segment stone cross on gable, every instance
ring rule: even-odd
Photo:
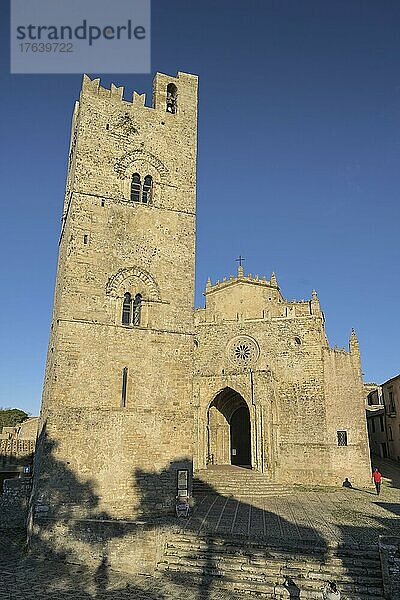
[[[238,277],[242,277],[244,276],[244,272],[243,265],[244,257],[243,257],[240,255],[238,259],[235,259],[235,261],[239,263],[238,268],[238,274],[237,272]]]
[[[239,267],[242,267],[242,264],[244,260],[244,256],[243,258],[240,254],[238,258],[239,259],[235,259],[236,262],[239,262]]]

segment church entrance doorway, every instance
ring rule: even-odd
[[[231,455],[231,464],[239,466],[251,466],[251,455],[250,432],[250,419],[249,410],[247,405],[239,408],[234,412],[231,418],[230,423]]]
[[[246,402],[240,394],[231,388],[227,387],[218,394],[211,403],[208,410],[207,427],[207,465],[233,465],[248,468],[252,467],[251,446],[251,429],[250,412]]]

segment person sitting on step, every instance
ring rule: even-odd
[[[330,581],[328,581],[325,586],[322,593],[323,600],[340,600],[341,596],[341,595],[335,583]]]
[[[176,496],[176,505],[175,507],[176,511],[176,515],[179,517],[188,517],[190,508],[190,501],[189,496],[185,496],[180,495]]]

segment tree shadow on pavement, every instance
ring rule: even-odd
[[[115,518],[111,511],[100,510],[100,499],[94,477],[84,480],[76,475],[71,466],[56,458],[56,444],[43,432],[38,447],[31,511],[31,550],[23,553],[20,546],[13,552],[8,551],[10,540],[15,539],[15,534],[8,532],[1,543],[0,576],[4,581],[2,590],[14,600],[84,600],[88,599],[115,600],[130,598],[138,600],[165,600],[172,598],[212,600],[218,593],[221,598],[220,585],[226,583],[229,578],[221,567],[221,551],[233,546],[241,549],[243,564],[249,567],[259,559],[267,565],[269,556],[281,551],[286,544],[290,547],[285,565],[296,558],[296,542],[302,556],[323,564],[329,554],[328,541],[311,526],[288,521],[271,510],[254,506],[250,503],[223,496],[210,486],[206,487],[205,500],[199,503],[188,520],[177,520],[174,509],[174,499],[177,470],[191,461],[184,457],[171,462],[167,469],[160,472],[134,471],[131,482],[139,492],[140,502],[138,514],[131,520]],[[203,558],[193,570],[189,560],[186,568],[184,561],[178,570],[157,570],[155,578],[118,572],[119,566],[113,544],[117,543],[121,558],[131,544],[139,546],[143,543],[142,532],[160,532],[162,548],[158,548],[158,561],[163,561],[163,553],[169,538],[175,535],[186,535],[194,552],[200,544]],[[290,581],[286,586],[287,597],[297,598],[301,583],[284,565],[276,577],[275,585]],[[258,523],[266,523],[277,527],[276,546],[270,536],[255,535],[249,526],[250,516]],[[230,510],[235,513],[238,526],[233,532],[217,516]],[[391,516],[380,521],[380,526],[390,528]],[[41,495],[44,486],[49,494],[45,503]],[[158,503],[161,489],[165,490],[163,502]],[[254,547],[259,558],[251,557]],[[368,536],[368,527],[364,527],[362,533]],[[396,516],[397,508],[389,507]],[[230,592],[229,598],[234,598],[234,592]],[[82,562],[78,559],[81,551]],[[244,569],[243,580],[247,577]]]

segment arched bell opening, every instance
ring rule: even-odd
[[[240,394],[231,388],[224,388],[214,399],[211,403],[208,410],[207,427],[207,465],[234,465],[248,468],[252,467],[251,448],[251,427],[250,412],[246,402]]]

